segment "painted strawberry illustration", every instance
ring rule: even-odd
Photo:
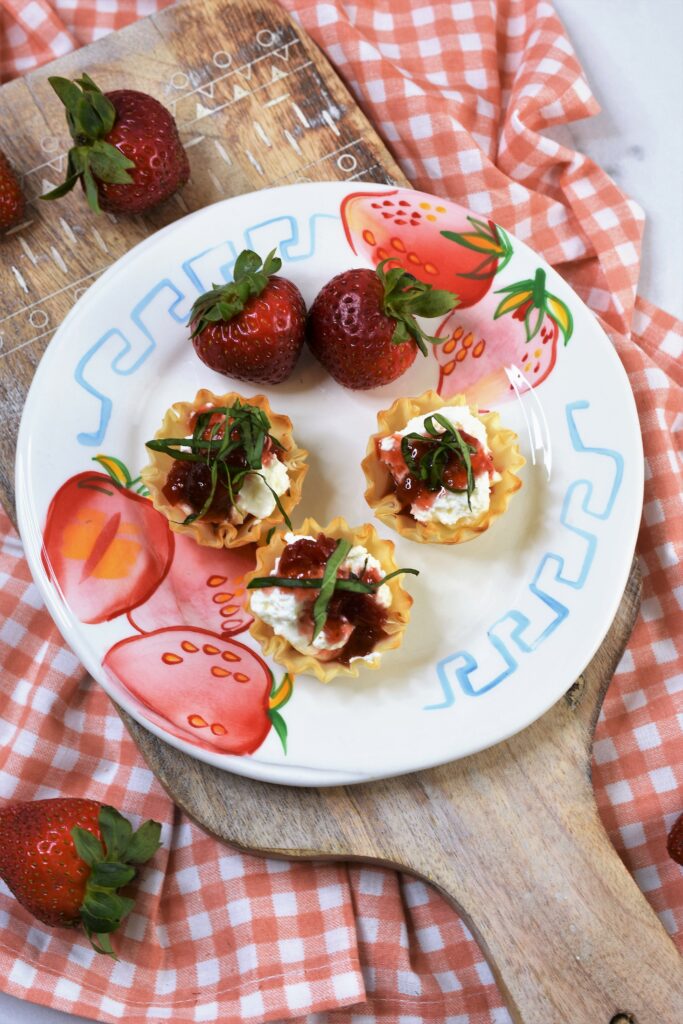
[[[458,308],[443,321],[436,333],[446,341],[432,349],[440,367],[438,391],[444,397],[463,392],[484,409],[514,396],[514,392],[504,368],[515,365],[522,372],[531,386],[536,387],[546,379],[555,365],[560,333],[566,346],[572,336],[573,322],[571,313],[565,303],[546,289],[546,272],[539,268],[533,278],[507,286],[488,296],[475,312],[463,316]]]
[[[400,189],[383,193],[353,193],[344,199],[341,206],[341,216],[348,241],[354,252],[368,258],[375,266],[386,258],[435,288],[452,291],[459,297],[459,309],[470,307],[480,301],[490,288],[495,274],[506,265],[512,254],[512,247],[506,233],[491,221],[483,221],[470,216],[465,209],[451,202],[437,200],[429,194]]]
[[[164,578],[170,566],[174,547],[174,539],[165,519],[148,500],[134,490],[140,481],[132,479],[123,463],[110,457],[98,456],[95,460],[106,472],[86,471],[67,480],[55,494],[48,510],[43,537],[42,559],[46,571],[76,616],[84,623],[101,623],[127,612],[146,601]]]
[[[206,547],[198,544],[191,538],[182,534],[175,534],[173,558],[168,573],[147,601],[130,612],[128,616],[133,626],[142,633],[151,632],[162,625],[182,622],[188,625],[211,629],[225,638],[245,631],[254,620],[247,610],[242,580],[255,567],[255,544],[232,549]]]
[[[253,650],[234,640],[228,640],[208,630],[175,625],[141,636],[130,637],[114,645],[106,654],[103,663],[104,668],[143,704],[150,719],[171,734],[209,750],[233,754],[251,754],[264,742],[272,724],[285,747],[287,730],[279,710],[291,696],[292,683],[288,675],[275,691],[269,666]]]

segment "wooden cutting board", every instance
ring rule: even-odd
[[[321,54],[276,5],[265,0],[188,0],[0,89],[0,143],[21,174],[30,201],[26,220],[0,239],[0,398],[5,426],[0,436],[0,496],[13,514],[13,468],[16,432],[28,386],[50,337],[76,299],[109,265],[144,237],[184,214],[222,198],[274,184],[329,179],[406,183],[400,169]],[[668,1024],[683,1020],[683,979],[675,948],[617,856],[598,819],[590,783],[590,753],[593,730],[602,698],[631,630],[639,602],[640,579],[635,563],[617,617],[599,652],[566,697],[530,729],[491,750],[445,767],[383,782],[323,790],[276,787],[229,775],[177,752],[121,713],[145,758],[175,801],[202,826],[228,843],[253,852],[304,858],[358,858],[405,868],[432,882],[463,913],[491,964],[515,1020],[530,1024]],[[62,179],[68,141],[58,103],[46,81],[48,73],[74,77],[86,70],[106,89],[129,85],[153,93],[174,112],[193,167],[191,183],[160,211],[140,219],[94,218],[76,192],[58,204],[42,204],[36,197]]]

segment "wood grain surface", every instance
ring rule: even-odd
[[[13,516],[13,464],[17,428],[25,395],[46,344],[73,303],[97,276],[137,242],[176,218],[225,197],[274,184],[329,179],[406,182],[391,156],[318,50],[276,5],[263,0],[226,3],[188,0],[0,89],[1,142],[21,174],[30,200],[26,221],[0,239],[0,397],[6,426],[0,437],[0,496]],[[506,743],[457,763],[393,780],[324,790],[277,787],[226,774],[177,752],[123,714],[124,721],[150,766],[176,802],[204,828],[235,847],[276,856],[367,860],[402,867],[434,883],[467,918],[508,998],[513,1019],[529,1024],[673,1024],[683,1019],[683,979],[675,948],[612,848],[597,816],[589,776],[592,734],[600,703],[637,614],[640,581],[636,565],[609,635],[579,682],[545,717]],[[61,179],[68,141],[58,103],[46,80],[48,73],[73,77],[86,70],[106,89],[128,85],[152,93],[173,110],[190,157],[193,178],[181,195],[150,216],[134,219],[92,216],[77,192],[58,204],[42,204],[36,197]]]

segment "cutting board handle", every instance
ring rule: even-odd
[[[449,785],[453,773],[430,772],[421,785],[437,824],[432,836],[417,836],[412,850],[403,855],[418,870],[420,857],[426,862],[420,874],[434,883],[464,917],[484,951],[515,1021],[527,1024],[616,1024],[620,1019],[625,1024],[673,1024],[683,1021],[683,969],[676,949],[618,857],[599,820],[587,779],[567,771],[566,761],[549,773],[549,751],[527,752],[524,758],[510,765],[502,787],[473,770],[469,783],[481,798],[479,820],[474,822],[472,803],[467,807],[467,827],[477,826],[474,841],[464,845],[461,828],[449,829],[448,822],[459,818],[460,786],[455,793]]]

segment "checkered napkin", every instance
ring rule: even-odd
[[[629,374],[638,405],[646,456],[645,506],[638,550],[644,578],[643,610],[606,699],[594,746],[594,781],[601,814],[616,847],[672,936],[683,936],[683,887],[680,869],[665,855],[665,834],[681,808],[683,741],[679,719],[683,685],[682,484],[675,440],[683,425],[681,403],[683,331],[678,321],[636,296],[643,214],[594,163],[540,134],[544,128],[594,114],[599,110],[553,7],[537,0],[468,0],[449,3],[283,0],[334,63],[416,187],[456,200],[479,214],[491,216],[553,263],[601,319]],[[214,842],[179,815],[145,766],[104,693],[90,682],[62,642],[41,603],[9,523],[0,522],[0,658],[0,799],[31,799],[68,793],[117,804],[136,820],[152,816],[164,823],[163,849],[142,876],[138,906],[125,925],[118,965],[96,956],[79,936],[43,928],[0,890],[0,986],[11,994],[101,1020],[256,1023],[279,1018],[319,1024],[500,1024],[510,1021],[487,965],[462,921],[424,884],[380,869],[288,864],[241,856]],[[0,0],[0,78],[19,74],[164,5],[160,0]]]

